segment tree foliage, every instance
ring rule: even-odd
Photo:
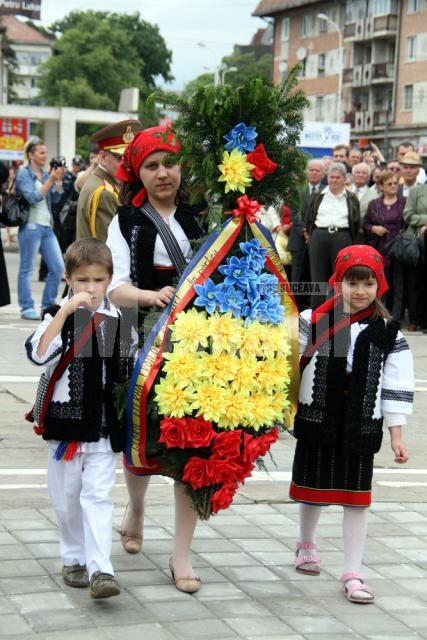
[[[257,59],[254,52],[243,53],[237,45],[232,54],[222,58],[221,65],[222,69],[237,69],[237,71],[229,71],[224,74],[224,82],[235,88],[247,81],[254,78],[260,77],[270,81],[272,77],[272,66],[273,62],[271,54],[267,53]],[[204,73],[187,83],[183,91],[183,96],[188,97],[199,87],[212,83],[214,80],[214,73]]]
[[[43,65],[40,83],[41,98],[49,105],[62,106],[76,106],[95,109],[117,109],[121,90],[127,87],[138,87],[143,97],[155,88],[155,78],[160,75],[166,80],[172,79],[170,74],[171,54],[159,32],[158,27],[142,20],[138,14],[131,15],[103,12],[87,11],[83,12],[73,11],[62,20],[54,23],[49,28],[50,33],[56,38],[53,46],[55,54]]]

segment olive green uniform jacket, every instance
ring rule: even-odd
[[[118,205],[118,185],[117,181],[99,166],[98,166],[84,185],[79,195],[77,209],[76,235],[77,239],[94,237],[106,243],[108,228],[112,219],[116,213],[116,209]]]
[[[427,184],[414,186],[410,189],[403,214],[404,223],[407,227],[403,233],[407,237],[417,237],[421,227],[427,224]]]

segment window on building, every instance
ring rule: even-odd
[[[406,59],[409,60],[414,60],[416,57],[416,36],[408,36],[406,40]]]
[[[300,78],[304,78],[306,75],[306,69],[307,59],[306,57],[298,61],[299,67],[300,65],[299,76]]]
[[[413,85],[405,85],[404,88],[404,109],[407,110],[412,110],[413,104]]]
[[[36,88],[37,86],[37,78],[32,77],[31,80],[31,84],[30,82],[31,88]]]
[[[319,29],[319,33],[326,33],[328,30],[328,22],[325,20],[321,19],[317,19],[317,21]],[[323,12],[326,14],[324,15],[328,15],[327,12]]]
[[[289,18],[282,18],[281,25],[281,41],[288,41],[289,39]]]
[[[322,120],[323,118],[323,113],[324,97],[322,96],[318,96],[316,97],[315,106],[315,119],[318,120]]]
[[[398,8],[397,4],[397,0],[373,0],[371,7],[371,14],[374,16],[385,15],[391,13],[396,14]]]
[[[420,11],[420,4],[419,0],[409,0],[408,5],[408,14],[411,14],[416,13]]]
[[[308,35],[309,27],[308,15],[304,15],[301,20],[300,31],[300,37],[304,37]]]
[[[319,54],[318,57],[318,76],[324,76],[325,74],[325,54]]]

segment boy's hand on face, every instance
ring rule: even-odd
[[[87,292],[81,292],[74,295],[66,302],[62,308],[65,313],[68,316],[75,312],[79,307],[84,307],[90,309],[93,300],[91,295]]]

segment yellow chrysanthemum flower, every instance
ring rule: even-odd
[[[250,356],[255,356],[260,355],[261,341],[262,337],[264,333],[264,327],[259,321],[255,321],[250,323],[247,327],[245,327],[242,333],[241,348],[241,353]]]
[[[269,426],[273,424],[275,420],[275,413],[271,406],[271,398],[268,394],[260,393],[254,393],[248,400],[247,408],[248,418],[248,423],[256,430],[263,426]]]
[[[278,352],[286,356],[290,355],[291,351],[291,348],[289,340],[289,335],[287,327],[285,323],[280,324],[270,328],[277,334],[277,338]]]
[[[188,381],[195,381],[200,377],[201,369],[201,355],[206,352],[192,352],[181,350],[176,350],[171,353],[164,353],[163,356],[166,361],[164,364],[163,369],[167,374],[168,380],[177,383]]]
[[[228,353],[218,352],[211,354],[204,353],[206,357],[200,360],[200,377],[212,380],[215,384],[226,387],[235,376],[240,365],[240,360],[236,357]]]
[[[284,418],[290,405],[287,395],[287,391],[278,391],[273,393],[270,397],[270,406],[273,412],[274,420],[281,422]]]
[[[225,193],[232,191],[240,191],[241,193],[245,193],[245,189],[252,184],[251,171],[255,166],[247,162],[246,155],[243,154],[235,148],[229,153],[225,150],[223,154],[222,164],[218,165],[221,175],[218,181],[225,182]]]
[[[172,326],[172,341],[179,342],[179,348],[193,352],[197,350],[199,346],[208,347],[208,338],[210,330],[209,323],[205,312],[193,308],[187,311],[179,313],[175,321]]]
[[[259,363],[255,357],[245,356],[240,357],[240,365],[231,384],[231,388],[236,392],[240,392],[244,395],[248,395],[253,391],[259,389],[259,384],[257,379],[257,375]]]
[[[288,358],[284,355],[280,354],[274,358],[275,367],[277,378],[280,382],[281,386],[284,387],[288,385],[290,381],[290,366]]]
[[[186,387],[181,383],[177,383],[164,377],[155,387],[156,394],[155,399],[161,414],[173,417],[182,417],[186,414],[191,414],[191,403],[194,398],[194,392],[192,387]]]
[[[241,344],[243,323],[241,319],[233,318],[231,312],[220,315],[215,313],[210,316],[210,335],[212,339],[212,346],[213,352],[223,351],[231,353],[235,353],[237,349],[239,349]]]
[[[191,406],[192,410],[197,409],[197,416],[201,416],[206,420],[210,420],[218,422],[222,409],[222,400],[224,389],[209,382],[201,382],[196,389],[196,393]]]
[[[232,392],[231,390],[226,390],[222,397],[222,412],[217,423],[219,427],[223,428],[234,429],[246,424],[247,412],[247,405],[248,399],[247,395]]]

